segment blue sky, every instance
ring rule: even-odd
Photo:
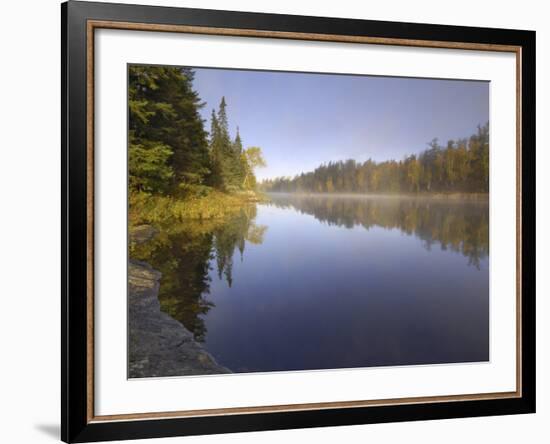
[[[260,146],[269,166],[256,172],[259,179],[293,175],[312,170],[324,162],[352,158],[362,162],[370,158],[376,160],[401,159],[406,155],[422,151],[435,136],[444,144],[450,139],[466,137],[475,132],[478,124],[483,124],[489,120],[489,82],[341,75],[196,68],[194,87],[206,104],[201,113],[209,130],[211,109],[217,109],[222,96],[226,98],[230,129],[233,138],[238,125],[244,146]]]

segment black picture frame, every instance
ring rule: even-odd
[[[528,31],[421,24],[254,13],[69,1],[61,5],[62,102],[62,176],[62,276],[62,330],[61,439],[66,442],[83,442],[299,428],[514,414],[535,412],[535,114],[535,31]],[[87,200],[88,193],[87,126],[87,24],[88,20],[97,20],[283,32],[447,42],[479,43],[490,45],[513,45],[521,48],[521,163],[521,324],[521,396],[510,398],[384,405],[278,412],[110,421],[94,421],[89,415],[88,377],[90,373],[87,344],[93,331],[89,328],[90,318],[87,302],[89,257],[87,227],[89,215]]]

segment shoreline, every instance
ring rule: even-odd
[[[416,198],[421,199],[459,200],[485,201],[489,201],[489,193],[431,193],[427,192],[417,193],[341,193],[313,192],[279,192],[263,191],[268,196],[273,195],[286,196],[309,197],[334,197],[357,198],[384,198],[401,199],[405,198],[412,199]]]
[[[244,207],[250,205],[263,203],[269,200],[265,193],[253,191],[227,193],[214,190],[203,196],[189,197],[178,197],[158,195],[149,195],[145,193],[137,193],[130,198],[128,221],[131,230],[144,226],[153,226],[157,227],[167,223],[175,224],[189,220],[221,220]]]
[[[223,366],[195,340],[192,333],[178,321],[162,311],[158,297],[162,274],[146,262],[130,259],[128,266],[128,378],[182,376],[232,373],[230,369]],[[145,242],[153,237],[157,233],[153,227],[145,226],[136,227],[135,235],[131,235],[132,242]]]

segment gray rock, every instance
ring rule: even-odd
[[[136,244],[140,244],[145,242],[153,238],[159,231],[150,225],[138,225],[140,226],[131,227],[129,231],[129,238],[130,242]]]
[[[196,375],[231,373],[231,371],[217,363],[214,358],[195,341],[192,333],[185,328],[182,324],[160,310],[160,304],[158,298],[159,282],[162,274],[146,263],[132,260],[129,264],[128,274],[129,278],[128,300],[129,310],[129,355],[128,372],[130,378]]]

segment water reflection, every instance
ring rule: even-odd
[[[164,229],[152,240],[132,248],[130,257],[147,262],[162,273],[159,298],[162,310],[181,322],[219,363],[235,372],[254,372],[485,361],[489,359],[489,252],[488,203],[481,201],[455,201],[433,199],[273,195],[271,203],[246,207],[223,220],[191,221]]]
[[[489,256],[489,220],[488,204],[487,200],[452,200],[446,199],[352,196],[302,195],[275,193],[270,195],[272,205],[282,208],[292,208],[303,214],[313,215],[317,220],[333,225],[349,228],[360,226],[369,229],[375,226],[386,228],[395,228],[421,239],[426,249],[430,250],[435,243],[445,250],[449,249],[461,253],[469,259],[469,263],[479,268],[480,260]]]
[[[256,205],[250,205],[222,220],[192,220],[161,231],[153,240],[133,247],[130,254],[133,259],[146,261],[162,273],[159,295],[162,310],[180,322],[193,333],[196,340],[202,342],[207,332],[203,316],[207,314],[214,305],[208,298],[211,280],[210,273],[214,258],[217,275],[231,286],[232,282],[233,258],[237,249],[242,260],[245,250],[245,241],[255,244],[261,244],[267,226],[258,226],[254,222],[257,212]]]

